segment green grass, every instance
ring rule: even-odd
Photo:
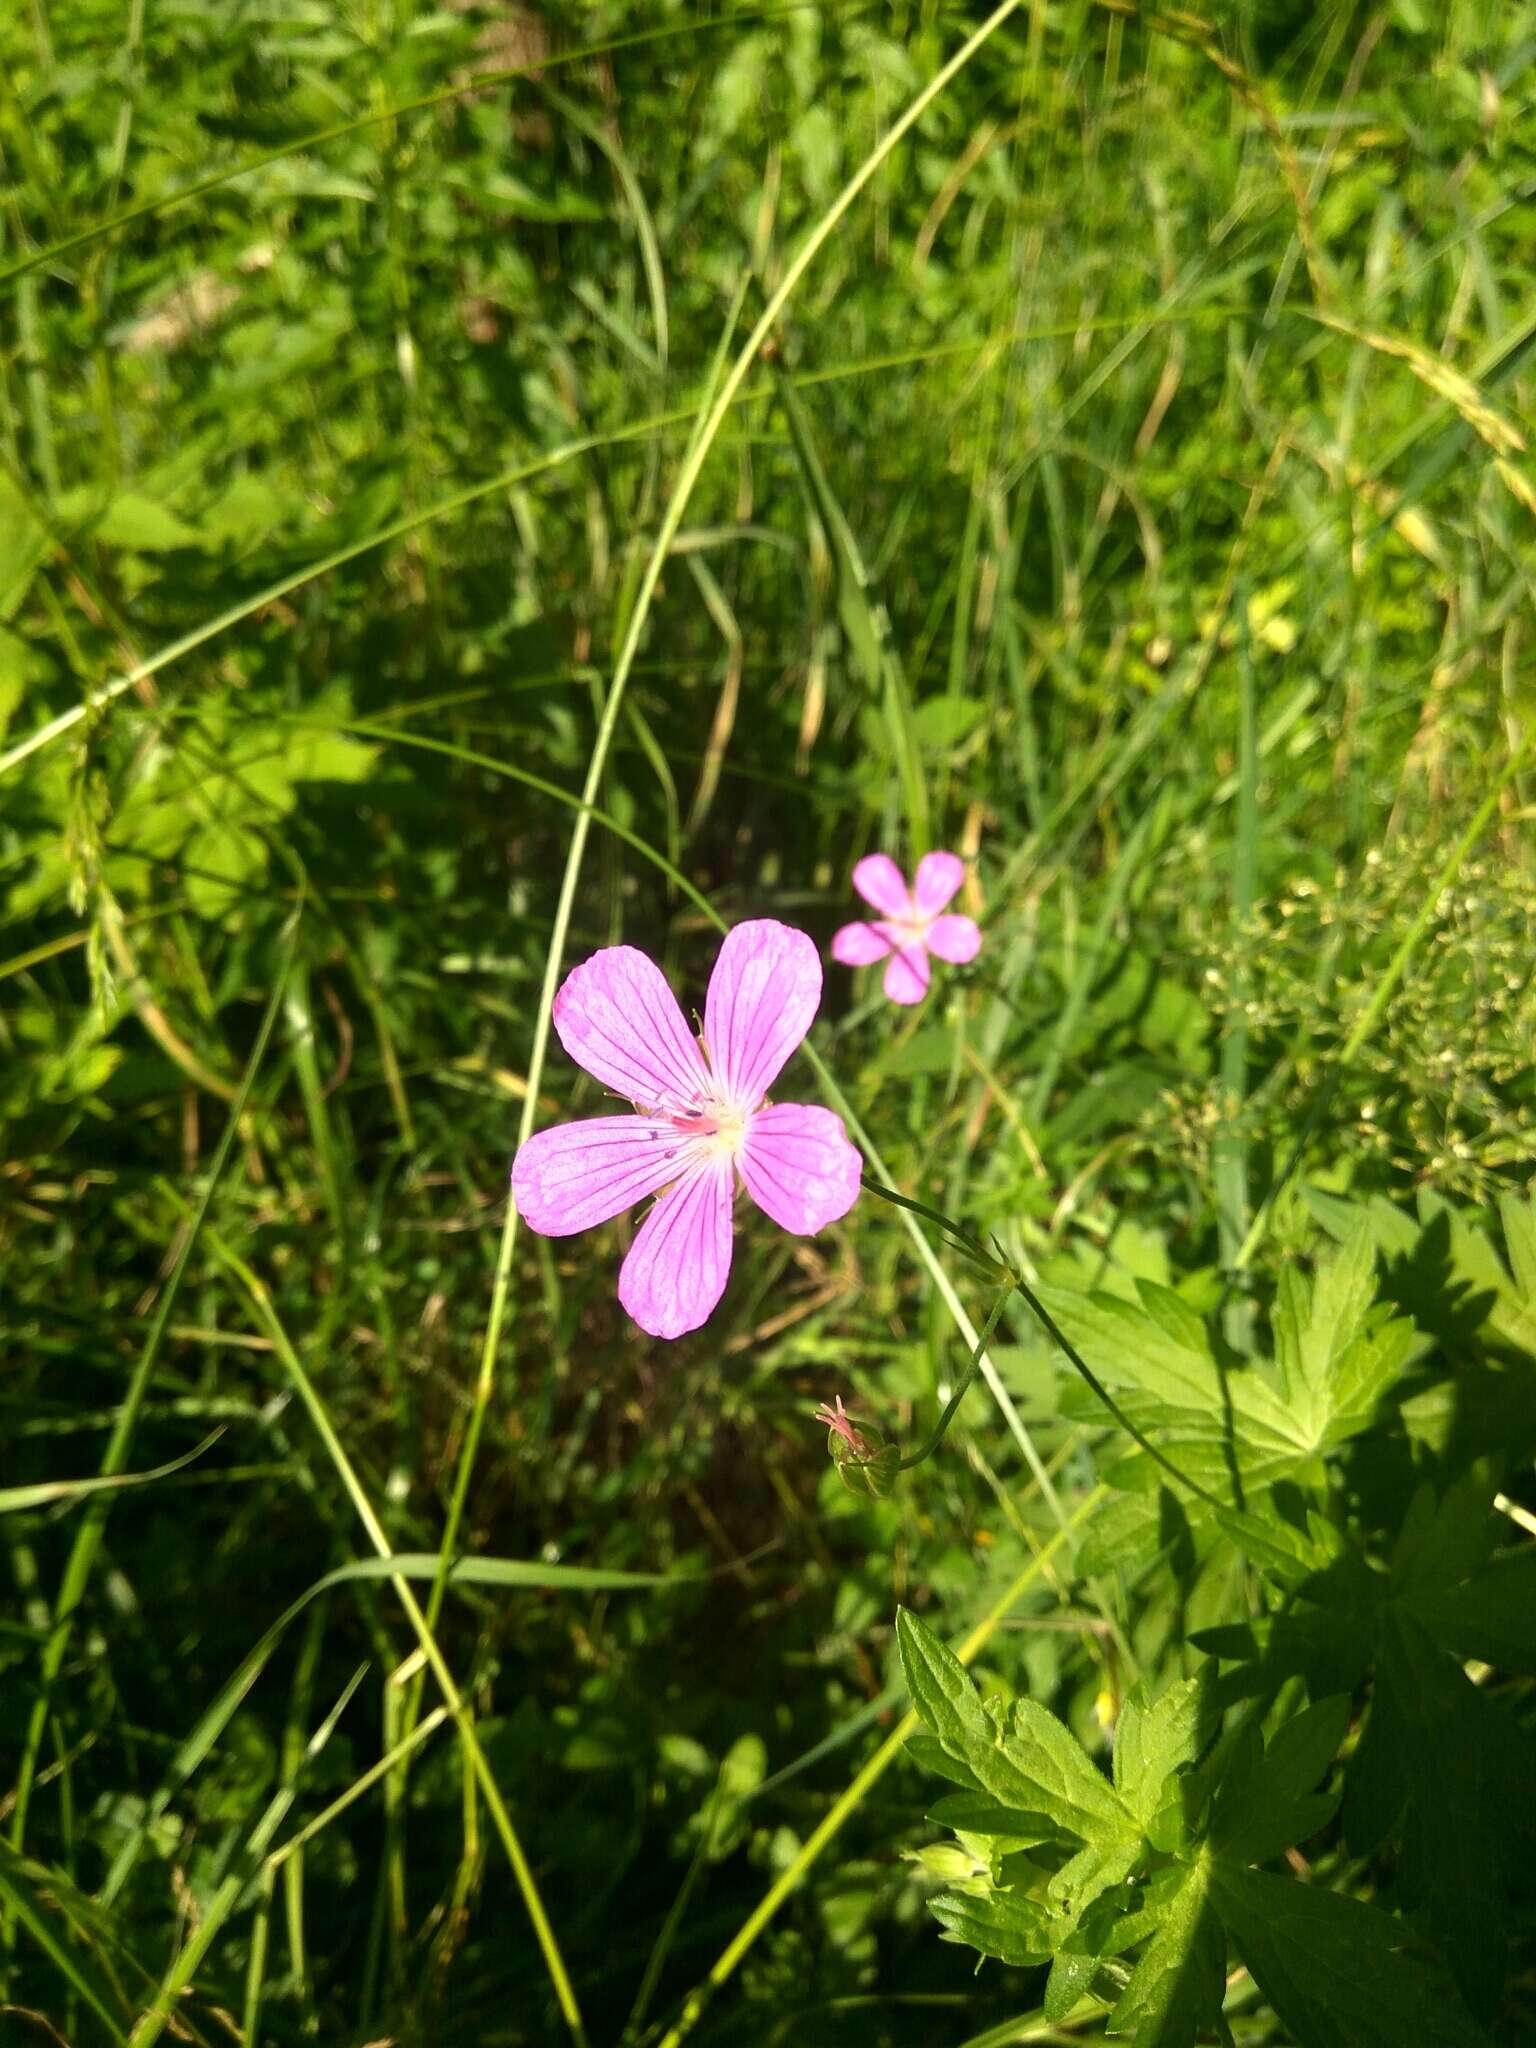
[[[13,1595],[0,1615],[0,2009],[19,2042],[878,2044],[1388,2042],[1430,2008],[1446,2042],[1522,2041],[1533,2026],[1531,1607],[1536,1267],[1529,1226],[1536,938],[1528,748],[1536,552],[1529,263],[1530,10],[1254,0],[1197,17],[1115,4],[543,8],[308,0],[258,9],[27,0],[0,32],[0,1176],[0,1530]],[[603,1105],[549,1035],[562,976],[602,944],[641,944],[695,1002],[723,928],[767,914],[831,939],[862,853],[960,849],[985,947],[908,1012],[829,961],[822,1016],[786,1091],[836,1108],[886,1186],[814,1241],[741,1217],[733,1281],[708,1327],[670,1347],[642,1337],[613,1296],[628,1223],[571,1241],[533,1237],[505,1202],[511,1155],[535,1128]],[[939,1796],[896,1653],[898,1606],[956,1645],[987,1696],[1049,1707],[1100,1766],[1158,1687],[1211,1679],[1210,1811],[1263,1784],[1243,1727],[1299,1750],[1305,1700],[1350,1695],[1332,1811],[1260,1867],[1384,1959],[1330,1995],[1322,1946],[1292,1984],[1230,1899],[1224,2010],[1199,1993],[1195,1936],[1152,1991],[1151,1943],[1073,1963],[975,1958],[977,1918],[1036,1910],[1071,1827],[989,1863],[926,1818]],[[927,1441],[977,1349],[980,1370],[936,1452],[872,1493],[840,1485],[811,1412],[836,1393],[905,1454]],[[1122,1429],[1028,1306],[962,1253],[935,1214],[995,1249],[1120,1409]],[[928,1901],[961,1887],[973,1948],[942,1942]]]

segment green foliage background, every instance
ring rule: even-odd
[[[1244,0],[1211,16],[1069,0],[1013,8],[882,161],[796,286],[722,421],[649,599],[644,575],[718,380],[807,239],[983,14],[942,4],[512,7],[499,0],[24,0],[0,18],[0,1529],[12,1594],[0,1623],[0,2018],[20,2042],[758,2043],[1520,2043],[1534,2030],[1536,1228],[1528,1202],[1536,918],[1532,864],[1531,7]],[[1179,1481],[1127,1436],[1017,1295],[943,1448],[878,1498],[840,1484],[810,1413],[834,1394],[903,1446],[932,1428],[991,1301],[940,1234],[873,1197],[813,1242],[743,1219],[731,1289],[706,1330],[664,1347],[627,1325],[612,1292],[627,1225],[571,1242],[516,1238],[486,1342],[516,1132],[599,1104],[541,1028],[546,973],[622,936],[699,1002],[721,919],[773,914],[829,939],[861,853],[958,846],[986,946],[910,1013],[832,966],[814,1047],[889,1182],[991,1240]],[[565,921],[561,882],[593,762],[596,810]]]

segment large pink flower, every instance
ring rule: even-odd
[[[923,1000],[930,981],[929,954],[952,963],[970,962],[980,950],[981,933],[970,916],[944,913],[964,879],[964,863],[952,852],[936,851],[922,857],[910,890],[894,861],[884,854],[871,854],[857,863],[851,876],[858,893],[881,914],[877,921],[849,923],[835,934],[830,951],[842,965],[863,966],[889,956],[883,980],[884,994],[898,1004],[911,1005]]]
[[[861,1162],[838,1116],[822,1107],[767,1103],[766,1092],[808,1032],[819,1005],[823,978],[816,947],[804,933],[767,918],[737,925],[725,938],[708,986],[702,1047],[693,1037],[659,967],[629,945],[604,948],[570,973],[552,1006],[553,1025],[566,1051],[589,1074],[636,1105],[636,1114],[605,1116],[539,1131],[519,1150],[511,1177],[516,1204],[528,1226],[546,1236],[564,1236],[592,1228],[664,1189],[638,1230],[620,1271],[618,1298],[636,1323],[653,1336],[673,1339],[704,1324],[724,1292],[732,1258],[732,1213],[737,1177],[758,1207],[788,1232],[813,1234],[846,1213],[858,1197]]]

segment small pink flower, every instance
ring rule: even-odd
[[[974,960],[982,943],[979,928],[970,916],[943,913],[964,880],[963,862],[952,852],[927,853],[919,863],[910,892],[895,862],[883,854],[871,854],[858,862],[851,877],[858,893],[881,914],[877,921],[847,924],[833,936],[832,956],[843,965],[864,966],[889,956],[883,980],[884,995],[898,1004],[915,1005],[926,995],[930,977],[929,954],[954,964]]]
[[[827,1427],[832,1435],[841,1438],[855,1455],[866,1455],[870,1449],[867,1441],[859,1432],[846,1412],[842,1398],[839,1394],[835,1399],[835,1407],[826,1403],[819,1406],[813,1419]]]
[[[621,1267],[618,1298],[636,1323],[653,1336],[672,1339],[703,1325],[723,1294],[732,1258],[732,1211],[737,1178],[760,1209],[787,1231],[811,1235],[848,1212],[858,1197],[861,1162],[837,1115],[822,1107],[767,1103],[766,1092],[807,1033],[819,1006],[823,975],[815,946],[805,933],[766,918],[737,925],[723,943],[708,986],[702,1044],[694,1039],[659,967],[629,945],[602,949],[570,973],[555,1000],[551,1017],[562,1045],[579,1066],[635,1105],[637,1114],[600,1117],[539,1131],[520,1149],[511,1174],[515,1203],[530,1228],[549,1237],[570,1235],[600,1225],[651,1194],[661,1194],[639,1229]]]

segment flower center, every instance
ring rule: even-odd
[[[906,949],[923,942],[932,920],[913,911],[902,917],[881,920],[889,940],[900,949]]]
[[[683,1136],[703,1142],[712,1151],[732,1159],[739,1151],[744,1141],[748,1119],[745,1110],[727,1103],[714,1102],[701,1104],[686,1113],[673,1115],[668,1119]]]

